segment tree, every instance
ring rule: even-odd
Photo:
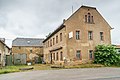
[[[94,56],[95,58],[94,63],[106,65],[105,66],[117,65],[120,65],[120,54],[118,54],[114,46],[108,45],[100,45],[96,46],[96,51],[95,49]]]

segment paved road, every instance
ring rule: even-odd
[[[82,69],[72,69],[56,70],[46,70],[34,71],[20,72],[14,73],[4,74],[0,75],[0,80],[120,80],[120,68],[86,68]]]

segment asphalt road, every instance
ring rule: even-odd
[[[4,74],[0,75],[0,80],[120,80],[120,68],[85,68],[81,69],[71,69],[55,70],[46,70],[34,71],[20,72],[14,73]]]

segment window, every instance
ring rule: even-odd
[[[55,43],[55,38],[53,38],[53,46]]]
[[[60,41],[62,41],[62,33],[60,33]]]
[[[89,50],[89,59],[93,59],[93,50]]]
[[[89,12],[86,16],[85,14],[85,22],[90,23],[94,23],[93,15],[92,17],[90,13]]]
[[[90,20],[90,18],[91,16],[89,12],[88,15],[88,23],[92,22]]]
[[[50,41],[50,46],[52,46],[52,38]]]
[[[58,51],[56,54],[56,59],[57,61],[59,56],[58,55]]]
[[[48,48],[49,46],[49,40],[48,42]]]
[[[87,15],[85,15],[85,22],[87,22]]]
[[[0,54],[0,63],[1,61],[1,52]]]
[[[32,53],[32,50],[30,50],[30,53]]]
[[[21,49],[21,47],[18,48]]]
[[[53,53],[53,60],[55,60],[55,53]]]
[[[100,40],[103,41],[104,39],[103,32],[100,32]]]
[[[56,37],[56,43],[58,43],[58,34]]]
[[[82,51],[78,50],[76,52],[76,58],[80,60],[81,60],[81,52]]]
[[[79,40],[80,38],[80,31],[76,31],[76,40]]]
[[[88,38],[89,40],[93,40],[93,32],[92,31],[88,31]]]
[[[63,61],[63,53],[61,51],[60,56],[60,60]]]
[[[94,23],[93,16],[91,16],[91,22]]]

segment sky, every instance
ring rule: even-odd
[[[96,7],[97,9],[105,19],[110,25],[110,26],[115,29],[111,30],[111,34],[112,44],[120,44],[120,5],[119,6],[120,0],[0,0],[0,38],[6,38],[6,43],[10,48],[11,46],[12,40],[18,37],[25,38],[46,38],[46,34],[47,36],[49,33],[54,31],[63,21],[63,19],[67,19],[72,13],[72,5],[73,7],[73,12],[74,12],[83,5]]]

